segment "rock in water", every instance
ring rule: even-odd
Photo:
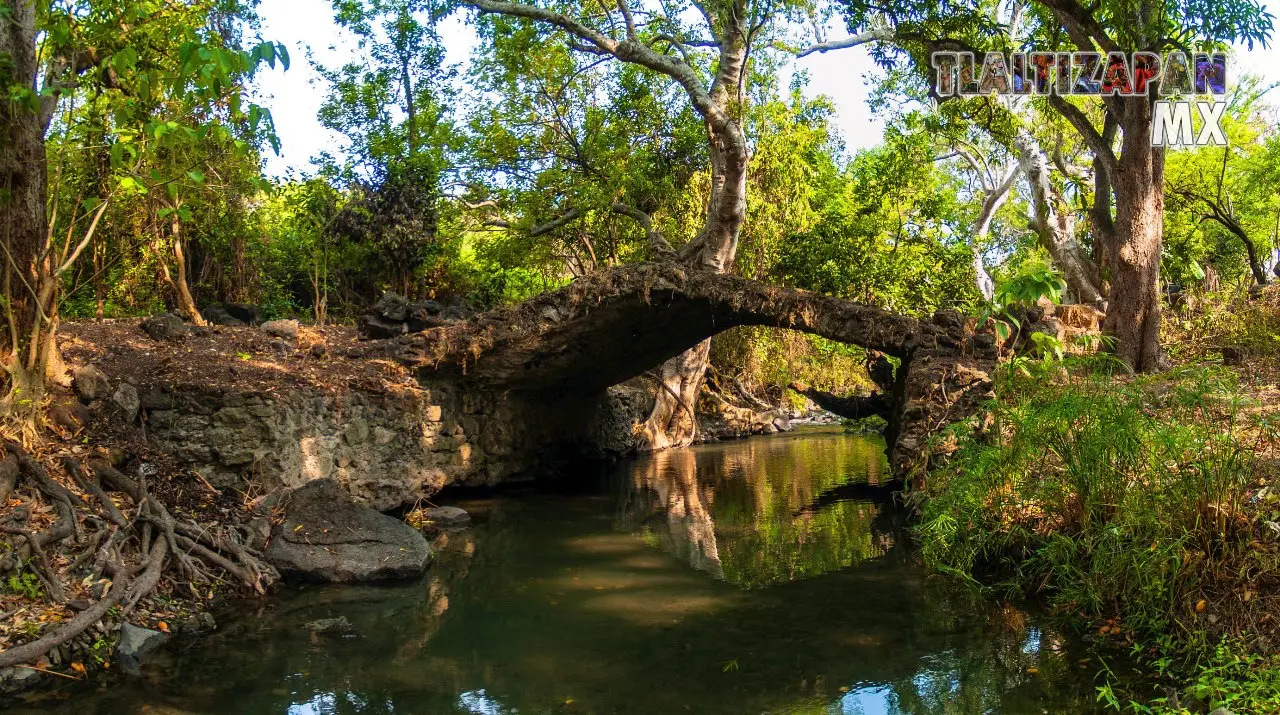
[[[20,666],[0,669],[0,692],[11,693],[18,693],[31,688],[38,684],[42,678],[42,674],[38,671],[25,667]]]
[[[287,320],[273,320],[262,324],[261,329],[268,334],[277,337],[290,341],[296,341],[298,337],[299,325],[299,321],[292,319]]]
[[[428,509],[424,511],[424,515],[436,528],[454,528],[468,526],[471,519],[469,513],[459,507],[449,506]]]
[[[414,577],[424,573],[431,556],[429,545],[419,532],[401,521],[355,502],[333,479],[326,478],[313,481],[293,491],[286,505],[284,523],[275,528],[265,556],[286,578],[345,583]]]
[[[321,619],[304,624],[304,628],[316,633],[344,634],[353,632],[354,629],[349,621],[343,616],[335,618]]]
[[[169,313],[165,313],[145,319],[141,324],[141,329],[154,340],[161,341],[170,341],[174,342],[182,340],[187,336],[187,327],[179,316]]]
[[[139,670],[143,658],[165,644],[168,640],[169,636],[161,632],[136,626],[126,623],[121,626],[120,639],[116,649],[116,663],[127,673],[136,674]]]
[[[93,365],[85,365],[75,369],[73,373],[73,389],[82,402],[87,404],[99,399],[106,397],[110,390],[108,378],[103,372]]]

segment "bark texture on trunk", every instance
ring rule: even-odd
[[[53,343],[42,334],[52,316],[43,315],[40,296],[51,286],[43,278],[41,262],[48,231],[46,219],[47,164],[44,148],[44,127],[39,113],[20,101],[0,100],[0,239],[4,244],[4,291],[8,306],[6,313],[9,333],[4,352],[9,375],[7,404],[38,404],[43,394],[46,348]],[[27,0],[2,0],[0,17],[0,87],[33,87],[38,68],[35,45],[36,21],[34,3]]]
[[[1127,101],[1121,128],[1123,132],[1121,154],[1117,159],[1114,179],[1115,209],[1115,244],[1111,252],[1112,282],[1109,306],[1103,326],[1104,332],[1116,338],[1116,354],[1136,371],[1157,370],[1160,360],[1160,266],[1162,249],[1164,149],[1150,146],[1151,104],[1144,99]]]
[[[1062,273],[1072,296],[1081,303],[1104,309],[1105,305],[1096,268],[1076,238],[1074,214],[1059,209],[1059,198],[1050,178],[1049,159],[1034,138],[1024,130],[1016,137],[1014,142],[1019,158],[1019,163],[1028,180],[1034,209],[1034,225],[1041,244],[1049,254],[1054,264]]]
[[[712,179],[704,228],[679,254],[685,261],[717,273],[729,272],[734,261],[746,210],[747,173],[749,150],[742,127],[730,115],[745,67],[747,45],[739,24],[725,21],[721,34],[719,66],[710,94],[711,106],[701,111],[707,131]],[[642,449],[655,450],[688,445],[697,439],[697,421],[692,409],[701,390],[710,355],[710,342],[708,338],[686,352],[663,363],[658,372],[661,383],[650,416],[637,428],[638,442]]]
[[[696,417],[697,400],[703,383],[710,353],[710,340],[706,339],[690,349],[662,363],[656,374],[659,383],[654,406],[649,416],[639,427],[636,435],[637,443],[643,450],[657,450],[687,445],[693,442],[698,436],[698,423]]]
[[[1004,177],[1000,183],[986,192],[981,210],[974,229],[974,239],[971,244],[972,260],[977,288],[982,296],[989,301],[994,298],[994,282],[984,265],[980,247],[988,234],[996,213],[1006,202],[1018,174],[1018,166],[1011,166],[1005,172]]]

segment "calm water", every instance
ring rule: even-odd
[[[491,715],[558,713],[642,714],[689,713],[1076,713],[1093,711],[1092,668],[1084,668],[1069,641],[1017,609],[981,601],[923,572],[900,537],[895,511],[871,500],[885,472],[880,440],[827,430],[674,451],[624,463],[594,491],[573,495],[522,494],[461,503],[475,515],[475,527],[448,535],[426,580],[394,587],[315,588],[291,592],[251,612],[224,617],[216,634],[174,646],[135,680],[66,688],[32,711],[72,713],[473,713]],[[339,615],[349,619],[356,632],[346,636],[312,634],[302,624]]]

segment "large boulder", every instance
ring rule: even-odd
[[[82,402],[87,404],[107,396],[110,391],[110,384],[106,375],[94,365],[85,365],[76,368],[73,372],[73,389]]]
[[[298,337],[299,327],[299,322],[295,319],[284,319],[269,321],[262,324],[261,330],[270,335],[289,341],[296,341]]]
[[[176,342],[186,338],[189,332],[186,325],[179,316],[169,313],[163,313],[145,319],[141,324],[141,329],[150,337],[155,340]]]
[[[332,478],[315,480],[295,490],[287,497],[284,522],[275,528],[265,556],[285,577],[301,580],[345,583],[416,577],[424,572],[432,556],[427,541],[418,531],[401,521],[355,502]]]
[[[240,303],[229,303],[222,303],[223,310],[233,318],[245,324],[252,325],[257,325],[263,322],[262,309],[256,305]]]
[[[214,325],[227,326],[232,327],[245,325],[245,322],[232,316],[221,304],[215,304],[207,307],[202,310],[202,314],[206,321]]]

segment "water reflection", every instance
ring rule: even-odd
[[[827,431],[776,438],[663,452],[632,462],[618,527],[636,533],[701,570],[741,587],[754,587],[790,582],[887,555],[897,542],[897,512],[888,501],[892,491],[881,482],[887,470],[881,443],[868,437]]]
[[[180,645],[137,680],[102,689],[76,685],[26,711],[69,713],[479,713],[498,715],[553,713],[639,715],[674,713],[1092,713],[1092,686],[1065,640],[1019,610],[983,602],[921,572],[896,534],[891,511],[866,498],[866,484],[880,480],[879,444],[871,439],[827,434],[764,439],[660,455],[627,465],[597,495],[505,497],[467,503],[475,518],[473,529],[449,535],[427,580],[388,588],[305,589],[225,621],[215,636]],[[303,624],[344,615],[356,629],[350,636],[312,633]]]

